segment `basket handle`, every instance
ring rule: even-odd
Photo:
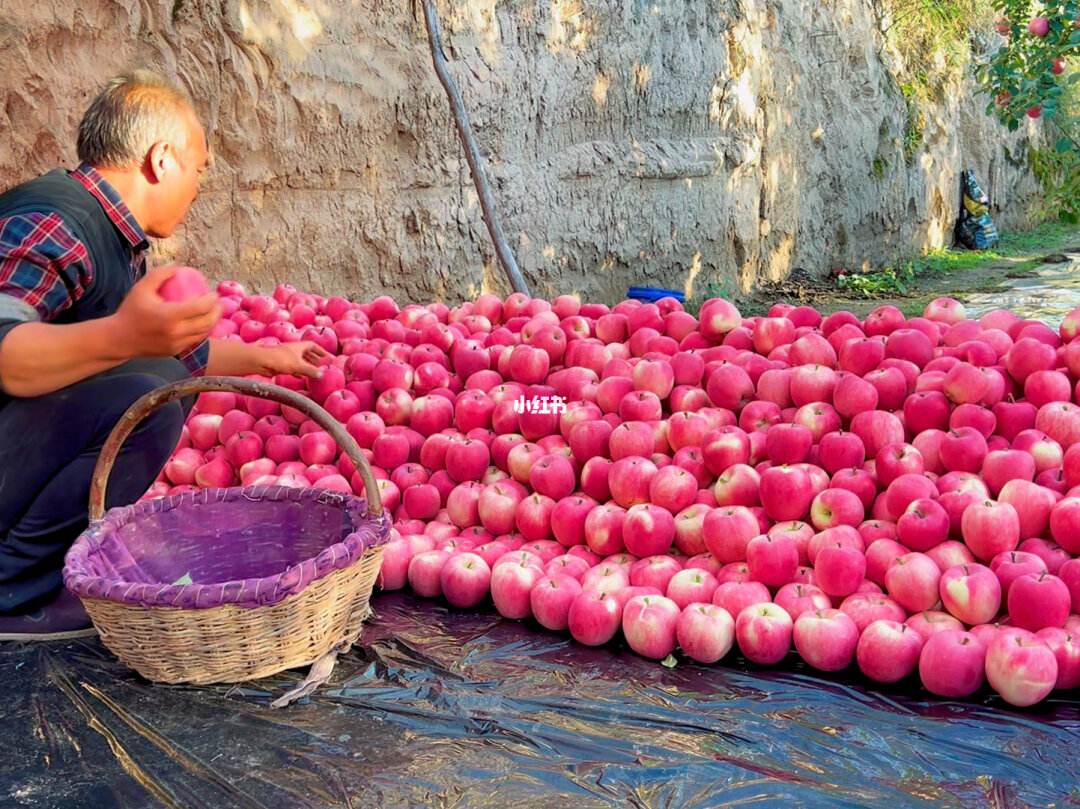
[[[178,399],[209,391],[228,392],[272,400],[300,411],[326,431],[346,453],[363,479],[369,512],[378,518],[383,515],[383,509],[379,489],[370,467],[356,442],[340,423],[322,407],[304,395],[277,385],[237,377],[211,376],[183,380],[165,385],[145,395],[132,404],[115,426],[102,448],[91,479],[89,510],[90,520],[96,522],[104,516],[107,483],[121,447],[132,431],[151,413]]]

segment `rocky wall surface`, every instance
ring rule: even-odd
[[[967,87],[957,88],[926,115],[924,145],[909,158],[902,145],[909,114],[889,65],[871,0],[537,0],[443,0],[439,3],[448,55],[489,167],[505,230],[535,293],[578,291],[594,299],[615,301],[631,283],[676,287],[696,296],[748,288],[760,279],[780,279],[796,266],[816,271],[873,264],[951,239],[961,169],[972,166],[994,199],[999,228],[1025,225],[1037,186],[1024,165],[1029,132],[1007,137]],[[194,94],[217,161],[183,230],[157,246],[158,260],[186,262],[265,291],[281,280],[324,292],[367,296],[386,291],[406,300],[456,299],[488,289],[508,291],[493,254],[448,104],[432,68],[420,3],[370,0],[3,0],[0,11],[0,186],[7,187],[58,165],[74,166],[76,122],[104,80],[132,66],[151,66],[179,77]]]

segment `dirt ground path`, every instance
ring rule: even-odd
[[[798,269],[782,282],[760,288],[740,299],[740,309],[746,314],[764,313],[773,303],[784,302],[812,305],[823,311],[846,309],[863,316],[875,307],[887,304],[896,305],[909,316],[921,312],[928,301],[940,296],[950,296],[963,300],[969,296],[988,293],[1007,287],[1016,280],[1044,276],[1053,277],[1062,273],[1080,273],[1080,257],[1080,227],[1059,232],[1041,244],[1025,246],[1006,257],[998,257],[973,266],[945,270],[926,269],[919,273],[903,294],[892,292],[879,295],[866,295],[841,288],[833,276],[819,277]]]

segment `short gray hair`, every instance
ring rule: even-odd
[[[111,80],[88,108],[79,125],[77,148],[79,160],[95,166],[118,168],[141,163],[152,145],[164,140],[182,149],[186,144],[185,116],[193,107],[190,96],[174,82],[149,70],[136,70]]]

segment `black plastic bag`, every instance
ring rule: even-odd
[[[963,170],[961,177],[961,204],[960,213],[955,226],[955,241],[967,249],[976,250],[984,250],[993,248],[999,240],[999,235],[992,219],[989,214],[990,199],[975,178],[972,170]]]

